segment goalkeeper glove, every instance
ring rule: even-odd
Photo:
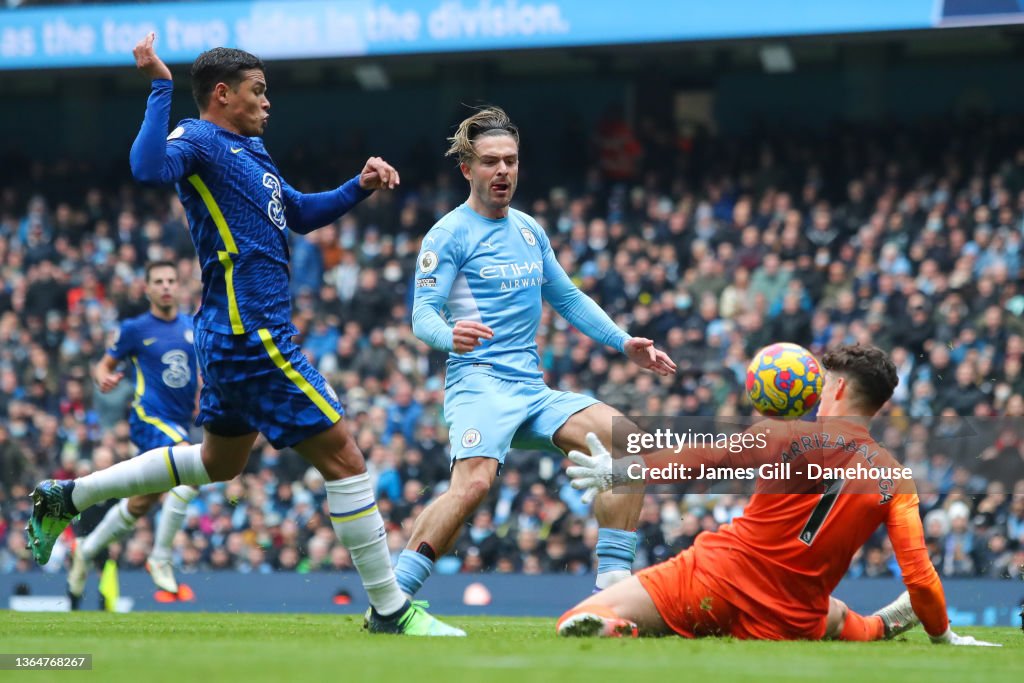
[[[938,636],[929,636],[934,644],[946,644],[958,646],[972,646],[1001,647],[1002,644],[989,642],[978,640],[969,635],[963,636],[954,633],[949,627],[945,632]]]

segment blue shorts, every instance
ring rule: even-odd
[[[204,383],[200,397],[200,411],[196,423],[216,435],[229,437],[260,431],[276,449],[293,446],[327,429],[340,420],[344,412],[334,391],[292,340],[297,331],[291,324],[262,329],[241,335],[224,334],[195,327],[195,348]]]
[[[140,405],[134,405],[129,416],[130,436],[131,443],[136,446],[139,454],[158,448],[162,448],[179,444],[189,440],[188,428],[182,424],[148,414]]]
[[[448,388],[445,393],[444,416],[450,427],[449,434],[452,460],[474,457],[488,457],[503,462],[510,447],[521,449],[536,449],[562,453],[553,442],[554,433],[574,414],[600,401],[594,398],[581,394],[552,390],[542,380],[522,381],[509,381],[481,373],[470,373]]]

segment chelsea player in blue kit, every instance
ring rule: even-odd
[[[543,228],[530,216],[509,207],[517,186],[519,167],[519,133],[503,110],[486,107],[460,123],[447,155],[457,157],[471,191],[468,200],[441,219],[424,237],[416,271],[413,328],[415,335],[435,349],[448,351],[444,414],[450,426],[452,469],[450,487],[417,518],[408,547],[401,553],[395,570],[404,592],[414,596],[431,572],[434,561],[456,542],[463,524],[486,496],[510,447],[542,449],[558,453],[584,449],[588,432],[611,440],[613,419],[622,415],[593,397],[550,389],[543,381],[536,339],[544,299],[585,335],[624,354],[637,365],[663,375],[673,374],[676,365],[648,339],[632,337],[616,326],[604,311],[573,284],[558,262]],[[599,526],[597,589],[601,589],[629,576],[635,553],[635,529],[642,503],[642,491],[599,496],[594,505]],[[626,421],[616,433],[616,445],[630,429]]]
[[[293,341],[289,287],[289,252],[285,230],[307,233],[337,219],[376,189],[392,189],[400,182],[396,170],[378,157],[369,158],[360,174],[333,191],[302,195],[283,180],[261,140],[270,109],[262,60],[240,49],[216,48],[201,54],[192,65],[192,89],[201,117],[184,120],[167,136],[172,86],[170,71],[153,50],[154,34],[149,34],[133,50],[137,66],[153,80],[143,125],[131,149],[131,171],[139,181],[155,184],[175,183],[186,213],[202,271],[202,303],[195,319],[195,345],[203,380],[197,424],[205,428],[202,445],[163,447],[74,481],[43,481],[33,491],[33,513],[28,525],[29,545],[37,562],[45,563],[60,532],[78,512],[105,499],[165,491],[183,484],[197,485],[231,479],[242,472],[259,432],[276,448],[292,447],[324,476],[331,521],[338,539],[347,548],[369,596],[371,632],[431,636],[462,636],[466,634],[430,616],[420,604],[411,603],[398,587],[390,561],[385,531],[362,455],[347,431],[338,397]]]
[[[193,322],[191,316],[179,313],[177,268],[172,262],[161,261],[148,264],[145,271],[146,291],[150,304],[149,312],[123,322],[115,342],[94,368],[94,378],[100,391],[109,393],[125,376],[117,368],[121,362],[130,362],[135,372],[135,395],[129,416],[130,438],[139,453],[188,443],[188,427],[194,415],[198,390],[198,368],[194,345]],[[140,517],[145,516],[160,499],[160,492],[124,498],[111,508],[93,531],[76,542],[68,575],[68,593],[75,608],[83,596],[89,565],[100,551],[129,532]],[[198,492],[193,486],[181,485],[172,489],[165,498],[146,568],[159,589],[175,594],[179,592],[171,563],[173,537],[182,526],[188,504]]]

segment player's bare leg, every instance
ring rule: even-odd
[[[372,607],[368,628],[374,632],[437,636],[465,636],[464,632],[449,626],[426,613],[420,605],[411,605],[397,583],[391,564],[384,523],[377,506],[363,456],[350,436],[343,420],[339,420],[331,427],[299,443],[294,448],[324,476],[331,521],[338,539],[348,550],[369,597]]]
[[[202,446],[202,455],[203,463],[212,481],[227,481],[241,474],[244,469],[259,433],[253,432],[237,436],[221,436],[205,430]]]
[[[845,603],[831,596],[827,618],[825,639],[834,639],[863,642],[891,638],[908,630],[919,623],[910,606],[908,593],[904,592],[897,600],[873,615],[863,616],[849,609]]]
[[[643,483],[608,491],[597,496],[594,505],[594,513],[600,527],[596,552],[598,559],[597,589],[604,589],[630,576],[636,550],[636,538],[635,531],[643,503]],[[612,455],[625,453],[627,433],[636,428],[623,417],[622,413],[603,403],[598,403],[582,410],[571,416],[553,437],[555,445],[565,452],[576,450],[587,452],[586,434],[593,431],[606,444],[612,444]],[[613,420],[618,428],[613,431]]]
[[[486,497],[497,475],[498,460],[486,457],[474,457],[456,460],[453,466],[449,488],[440,496],[423,510],[415,522],[407,549],[401,555],[395,568],[402,591],[411,596],[416,594],[430,574],[435,560],[449,551],[460,535],[462,526]]]
[[[826,630],[824,638],[825,640],[839,639],[846,621],[848,611],[848,607],[844,602],[830,596],[829,607],[826,622]]]
[[[558,622],[557,631],[561,636],[591,636],[614,637],[659,636],[670,634],[671,630],[660,615],[653,601],[637,577],[631,576],[591,596],[561,616]]]

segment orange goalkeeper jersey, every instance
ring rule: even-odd
[[[747,431],[764,437],[753,440],[755,445],[736,454],[720,448],[694,448],[668,458],[694,468],[705,467],[749,468],[763,475],[741,517],[713,532],[700,534],[695,542],[698,558],[696,569],[710,588],[748,615],[770,613],[789,630],[800,632],[819,627],[831,594],[846,573],[854,555],[880,525],[885,523],[915,611],[929,634],[940,635],[948,625],[943,587],[927,553],[914,481],[899,476],[909,473],[886,451],[874,441],[862,423],[836,418],[821,418],[815,422],[766,420]],[[649,465],[664,464],[664,458],[647,458]]]

